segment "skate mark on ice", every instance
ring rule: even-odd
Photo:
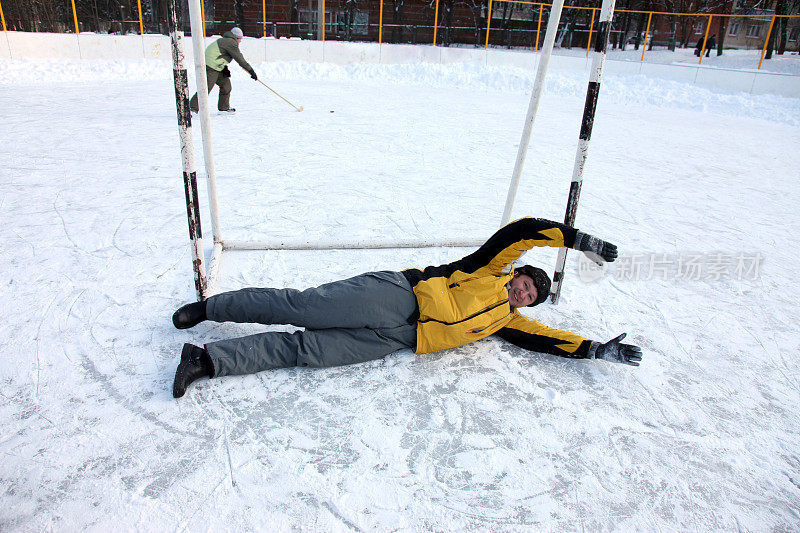
[[[132,413],[143,418],[169,432],[187,437],[194,437],[203,440],[208,440],[203,435],[182,430],[172,426],[160,420],[156,416],[133,403],[133,400],[124,396],[114,388],[109,377],[102,373],[88,357],[84,356],[82,366],[85,372],[92,378],[99,383],[110,397],[123,407]]]
[[[350,520],[343,515],[334,505],[330,500],[322,501],[322,506],[328,510],[331,514],[339,520],[346,526],[354,531],[363,532],[364,530],[356,525]]]
[[[40,371],[41,367],[39,354],[41,339],[41,332],[44,321],[48,314],[52,305],[58,297],[56,294],[50,301],[41,317],[38,325],[35,339],[36,341],[36,382],[35,393],[34,397],[38,399],[40,380]]]
[[[787,371],[791,372],[791,370],[787,364],[780,346],[775,339],[775,329],[771,319],[762,305],[761,301],[757,301],[765,321],[769,324],[770,338],[775,346],[775,350],[780,357],[782,365]],[[790,384],[796,391],[800,392],[800,388],[797,383],[797,378],[791,379],[782,369],[778,368],[777,369],[786,379],[788,384]],[[771,361],[770,352],[766,350],[763,344],[749,329],[745,328],[745,329],[759,344],[768,356],[766,360]]]

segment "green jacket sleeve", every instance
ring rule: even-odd
[[[224,52],[231,56],[231,58],[237,62],[242,68],[252,74],[254,73],[254,69],[244,58],[235,39],[223,38],[218,41],[220,49]]]

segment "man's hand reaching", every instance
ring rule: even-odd
[[[591,259],[597,264],[602,266],[603,262],[612,262],[616,260],[618,254],[616,245],[603,240],[589,234],[577,231],[574,248],[585,253]]]
[[[604,360],[627,364],[633,366],[639,366],[642,356],[642,349],[637,346],[629,344],[624,344],[620,342],[626,337],[626,332],[605,343],[593,342],[589,350],[589,358]]]

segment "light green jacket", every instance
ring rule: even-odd
[[[229,31],[224,33],[222,37],[211,44],[206,48],[205,55],[205,62],[208,67],[217,71],[222,71],[233,59],[244,69],[253,75],[254,70],[250,64],[245,60],[239,49],[237,40],[233,34]]]

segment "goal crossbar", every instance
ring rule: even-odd
[[[441,247],[473,247],[482,245],[485,240],[451,240],[435,241],[419,239],[404,239],[383,241],[361,240],[344,241],[334,240],[307,241],[301,240],[257,241],[222,241],[222,251],[249,250],[331,250],[362,249],[395,249]]]

